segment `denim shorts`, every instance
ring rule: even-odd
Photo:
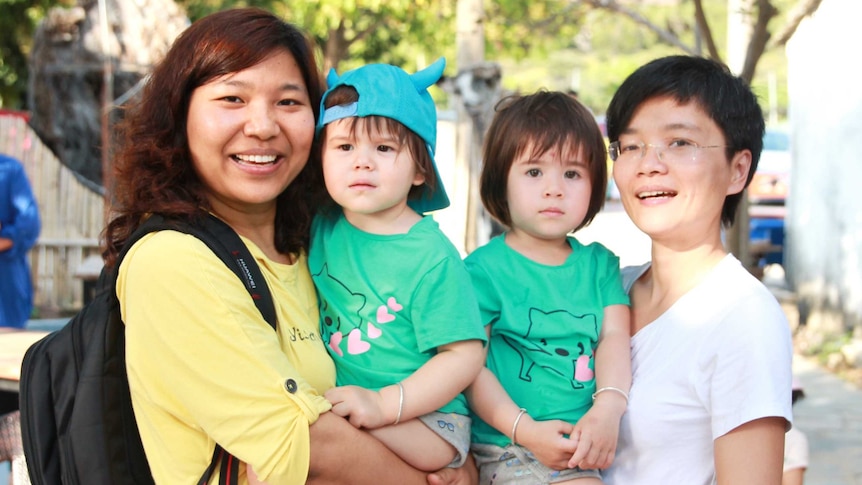
[[[479,470],[479,485],[530,485],[551,484],[579,478],[592,477],[601,478],[599,470],[575,468],[562,470],[555,470],[544,465],[536,459],[530,451],[523,447],[511,444],[505,447],[500,447],[495,445],[474,443],[471,448]]]

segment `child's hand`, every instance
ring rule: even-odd
[[[576,449],[578,442],[575,436],[567,438],[563,435],[571,435],[574,431],[574,427],[569,423],[559,420],[537,421],[525,414],[519,423],[516,433],[517,444],[526,447],[543,465],[556,470],[567,469],[569,461]]]
[[[347,418],[351,425],[357,428],[374,429],[387,425],[392,424],[392,419],[387,419],[383,410],[383,399],[380,393],[355,386],[350,385],[332,388],[323,395],[332,405],[332,412],[339,416]]]
[[[428,485],[475,485],[479,483],[479,473],[474,459],[472,454],[468,453],[466,461],[463,466],[456,468],[445,468],[429,474],[426,478]]]
[[[578,422],[574,427],[578,437],[577,448],[568,461],[567,468],[573,468],[578,466],[584,469],[604,469],[609,467],[614,459],[617,443],[621,413],[611,408],[594,405]]]
[[[246,465],[248,484],[251,485],[267,485],[266,483],[260,480],[250,465]]]

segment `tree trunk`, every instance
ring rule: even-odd
[[[349,42],[345,38],[345,27],[343,18],[339,23],[337,28],[329,31],[324,48],[323,73],[326,74],[333,68],[337,70],[340,60],[346,57]]]
[[[749,13],[754,6],[754,0],[728,0],[728,29],[727,64],[734,73],[741,73],[746,62],[747,47],[752,36],[752,26]],[[747,190],[744,190],[741,201],[738,207],[734,224],[725,231],[725,247],[738,258],[747,269],[750,265],[748,251],[748,228],[749,222],[748,213]]]
[[[476,126],[463,103],[457,103],[458,119],[456,158],[456,170],[459,176],[467,176],[467,183],[457,185],[469,187],[464,210],[465,222],[465,232],[464,249],[468,253],[475,249],[483,239],[480,232],[483,210],[479,193],[479,177],[481,169],[481,141],[483,134],[480,127]],[[482,0],[458,0],[456,14],[456,45],[458,70],[463,71],[484,61],[484,13]]]
[[[769,0],[728,0],[728,26],[737,26],[729,28],[728,37],[728,64],[732,70],[747,82],[751,83],[755,73],[755,68],[767,45],[769,38],[768,23],[778,12]],[[734,224],[725,233],[726,246],[742,263],[750,271],[756,263],[750,253],[749,242],[750,224],[748,192],[747,188],[743,193],[736,215]]]

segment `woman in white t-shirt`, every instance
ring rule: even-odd
[[[790,393],[792,348],[788,324],[773,295],[724,248],[721,229],[731,225],[744,188],[750,183],[762,148],[764,120],[756,98],[746,83],[717,62],[698,57],[672,56],[654,60],[635,71],[619,86],[606,114],[614,176],[624,208],[635,224],[651,238],[651,262],[636,268],[625,268],[623,276],[632,301],[632,359],[633,381],[627,410],[622,422],[616,459],[604,478],[608,484],[737,484],[780,485],[785,433],[791,419]]]

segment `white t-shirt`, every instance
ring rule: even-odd
[[[607,485],[665,485],[669,484],[706,485],[715,482],[713,441],[744,423],[764,417],[779,416],[791,421],[791,370],[792,348],[788,323],[774,296],[732,256],[728,254],[700,284],[684,295],[663,314],[631,338],[633,382],[627,411],[622,419],[617,453],[613,465],[603,476]],[[624,285],[628,291],[636,279],[646,271],[648,265],[623,270]]]

